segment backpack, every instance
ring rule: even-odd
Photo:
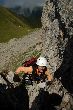
[[[21,64],[25,67],[27,67],[35,65],[37,60],[37,57],[32,57],[28,60],[27,60]]]

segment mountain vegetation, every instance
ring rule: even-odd
[[[0,6],[0,42],[6,42],[13,38],[17,38],[22,37],[27,34],[34,30],[35,29],[31,27],[28,23],[26,19],[23,20],[17,16],[8,9]]]

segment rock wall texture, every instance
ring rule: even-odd
[[[56,69],[60,67],[61,63],[63,60],[63,54],[65,50],[65,48],[67,45],[70,39],[72,38],[73,34],[73,1],[71,0],[47,0],[43,8],[42,19],[41,17],[42,24],[43,34],[42,32],[43,48],[43,55],[44,55],[48,58],[49,64],[50,69],[51,67],[52,72],[55,72]]]
[[[28,110],[29,108],[27,108],[28,107],[30,107],[30,109],[31,110],[73,110],[73,0],[47,0],[44,5],[41,19],[42,25],[42,41],[41,40],[40,36],[36,32],[36,37],[34,32],[33,36],[31,40],[31,35],[30,35],[28,40],[26,36],[26,40],[25,43],[23,38],[21,42],[17,41],[17,45],[13,45],[13,41],[12,44],[10,46],[6,44],[5,46],[9,46],[8,50],[7,48],[6,48],[2,46],[2,44],[0,45],[2,48],[0,52],[5,53],[4,50],[5,49],[9,55],[9,57],[6,56],[3,60],[4,61],[6,62],[6,58],[9,60],[10,56],[12,57],[12,55],[13,54],[16,55],[17,51],[19,51],[21,50],[21,53],[33,45],[30,45],[33,43],[34,45],[38,43],[39,41],[43,42],[43,45],[39,47],[41,48],[42,46],[42,56],[45,56],[48,60],[48,67],[53,75],[54,75],[54,79],[52,83],[50,85],[46,86],[46,90],[39,90],[38,85],[34,83],[32,84],[34,85],[29,85],[29,87],[27,87],[28,91],[28,93],[27,93],[26,87],[24,92],[24,84],[18,87],[13,88],[13,90],[10,95],[10,96],[14,94],[15,97],[18,98],[18,101],[16,100],[15,104],[13,99],[13,101],[10,99],[12,99],[11,96],[8,103],[12,103],[10,104],[19,110],[21,109],[18,107],[22,107],[22,109],[21,110],[24,110],[24,106],[25,106],[25,110]],[[5,88],[5,86],[8,83],[8,84],[10,83],[6,80],[5,82],[2,76],[0,74],[0,91],[2,91],[1,87],[4,88],[4,92],[6,90],[7,92],[7,88],[8,86]],[[17,85],[17,83],[13,82],[13,72],[9,72],[7,79],[13,84],[14,84],[13,86]],[[16,52],[15,47],[19,47],[18,48]],[[1,97],[4,101],[3,95],[3,93]],[[23,96],[26,91],[27,95]],[[38,46],[37,49],[38,51],[39,45],[36,45]],[[12,53],[12,54],[10,54],[10,49]],[[2,62],[2,56],[0,56]],[[13,50],[13,51],[10,48],[11,46]],[[26,99],[28,99],[28,95],[29,95],[29,100]],[[9,96],[9,94],[7,98],[8,100]],[[23,49],[22,47],[26,46]],[[2,106],[2,102],[0,102],[1,104]],[[15,44],[16,42],[16,41],[14,42]],[[7,105],[6,102],[5,105]],[[27,104],[28,106],[26,107],[26,106]],[[27,41],[29,40],[30,42]],[[22,46],[21,44],[22,42]],[[22,50],[20,49],[22,48]],[[2,84],[6,84],[4,85]],[[22,100],[22,104],[21,102]],[[5,92],[4,93],[5,95]]]
[[[42,28],[42,39],[43,43],[42,52],[42,56],[45,56],[48,60],[48,67],[53,74],[55,78],[57,78],[54,82],[50,87],[48,90],[50,93],[54,93],[53,92],[58,94],[61,95],[61,92],[63,96],[61,105],[56,109],[67,110],[71,110],[73,107],[72,101],[73,93],[73,86],[72,88],[73,82],[73,0],[47,0],[44,5],[43,9],[42,18],[41,16]]]

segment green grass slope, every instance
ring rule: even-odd
[[[23,36],[24,35],[25,35],[34,30],[34,29],[30,27],[31,26],[27,24],[25,19],[24,22],[17,17],[6,8],[0,6],[0,42],[6,42],[13,38],[18,38]]]

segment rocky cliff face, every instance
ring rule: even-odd
[[[13,102],[15,107],[19,108],[18,105],[23,108],[22,110],[24,110],[24,105],[26,107],[25,110],[28,109],[25,105],[27,105],[30,107],[30,110],[73,110],[73,36],[73,0],[47,0],[44,5],[43,10],[41,21],[42,23],[42,35],[43,47],[41,45],[40,49],[42,47],[42,56],[45,56],[48,60],[48,67],[53,75],[54,75],[54,79],[52,83],[45,88],[47,90],[39,90],[38,85],[34,83],[32,84],[34,85],[29,85],[29,87],[27,87],[28,91],[28,92],[27,96],[24,96],[24,93],[26,90],[26,94],[27,93],[26,89],[26,87],[24,92],[23,86],[21,84],[20,88],[18,87],[13,88],[16,94],[15,93],[16,99],[17,97],[19,101],[14,103],[14,99],[12,102],[11,100],[12,98],[10,97],[11,105],[13,106]],[[10,78],[8,75],[7,77],[9,81],[10,81],[15,84],[15,82],[12,82],[13,80],[11,77],[13,77],[13,73],[11,71],[10,76]],[[4,83],[3,77],[0,76],[0,81],[2,84],[1,85],[4,89],[3,84],[6,84],[6,82]],[[28,99],[28,95],[29,93],[29,99],[26,103],[26,99]],[[22,105],[18,104],[22,101],[23,102]],[[35,41],[37,40],[34,37]],[[31,39],[30,37],[29,41]],[[19,90],[23,89],[22,90],[22,91]],[[7,99],[9,97],[8,95]],[[7,79],[6,81],[8,82]],[[6,90],[7,92],[7,87]],[[11,94],[13,95],[12,92]],[[5,104],[7,105],[6,102]],[[17,106],[16,104],[17,102]],[[29,106],[28,104],[29,102]],[[37,37],[37,34],[36,35]],[[19,91],[21,92],[18,92]],[[20,94],[22,95],[19,95]],[[21,98],[22,97],[24,98]],[[25,101],[25,104],[24,103]]]
[[[59,68],[61,64],[61,63],[63,60],[63,54],[65,50],[65,48],[67,45],[69,40],[72,38],[73,34],[73,2],[72,0],[68,1],[70,0],[47,0],[43,8],[42,18],[41,19],[42,23],[43,35],[42,33],[43,47],[43,55],[44,55],[48,58],[50,69],[51,67],[52,72],[56,72],[54,71]]]
[[[47,0],[43,8],[42,19],[41,17],[42,25],[42,39],[43,43],[42,54],[44,56],[48,59],[48,68],[50,68],[50,70],[57,79],[60,79],[59,84],[58,81],[53,82],[55,83],[55,85],[50,87],[52,88],[48,90],[54,92],[55,92],[59,94],[59,92],[64,92],[64,94],[62,102],[61,109],[63,110],[63,109],[67,110],[71,110],[73,103],[71,106],[71,96],[73,93],[73,86],[72,88],[73,82],[73,0]],[[64,104],[66,101],[66,105]],[[62,107],[62,105],[63,105],[65,106]],[[60,94],[61,96],[61,93]]]

